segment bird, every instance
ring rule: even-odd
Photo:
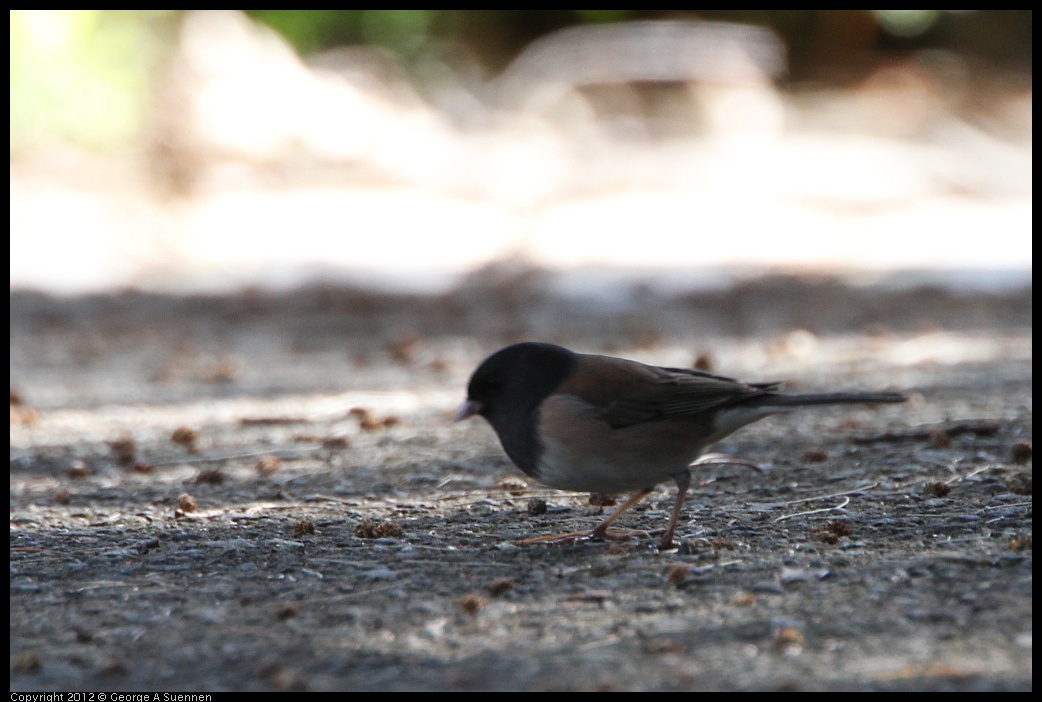
[[[579,353],[551,343],[523,342],[504,347],[481,362],[469,379],[465,399],[453,417],[454,422],[481,415],[495,431],[507,456],[521,471],[540,483],[556,489],[607,494],[634,493],[591,531],[530,539],[522,543],[630,538],[608,528],[657,486],[672,479],[677,485],[677,495],[667,527],[658,545],[660,550],[673,549],[675,529],[691,482],[691,467],[703,462],[754,463],[740,460],[719,460],[718,454],[705,454],[706,449],[737,430],[765,417],[803,406],[853,404],[901,403],[908,397],[896,392],[848,392],[788,394],[779,391],[780,382],[748,383],[694,369],[655,366],[617,357]]]

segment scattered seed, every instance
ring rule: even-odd
[[[137,448],[133,439],[127,436],[107,442],[115,458],[118,465],[125,466],[131,466],[135,461]]]
[[[667,576],[667,580],[670,584],[675,586],[684,581],[689,573],[689,568],[685,566],[675,566],[670,569]]]
[[[228,383],[233,381],[240,373],[242,364],[239,358],[232,354],[226,353],[222,353],[215,363],[210,367],[202,372],[201,379],[203,382],[214,383]]]
[[[181,426],[172,431],[171,440],[174,444],[179,445],[191,452],[196,452],[196,443],[198,439],[198,434],[196,430],[186,426]]]
[[[356,537],[367,539],[386,538],[384,537],[398,538],[404,535],[404,530],[399,524],[392,522],[379,522],[369,519],[364,519],[355,526],[354,533]]]
[[[204,470],[201,470],[197,476],[195,482],[198,484],[223,484],[226,476],[220,469],[208,469]]]
[[[1011,538],[1007,545],[1007,550],[1014,552],[1020,552],[1032,548],[1032,536],[1018,536]]]
[[[831,520],[826,523],[824,528],[814,531],[813,536],[821,542],[834,545],[839,542],[840,537],[848,536],[853,533],[853,529],[847,521],[841,520]]]
[[[486,601],[481,596],[471,593],[466,595],[465,595],[461,601],[460,606],[465,613],[473,616],[486,607]]]
[[[31,674],[39,672],[42,668],[42,663],[37,653],[33,652],[26,652],[17,657],[12,663],[12,672],[16,674]]]
[[[300,611],[298,607],[292,604],[284,604],[275,611],[275,618],[280,621],[285,621],[299,615]]]
[[[278,457],[269,454],[267,455],[261,456],[255,466],[255,470],[262,475],[268,475],[276,472],[280,469],[282,462]]]
[[[1006,478],[1005,483],[1008,489],[1015,494],[1022,495],[1032,495],[1032,473],[1029,471],[1022,471],[1012,474]]]
[[[184,493],[178,497],[177,508],[183,512],[187,513],[194,512],[198,509],[198,503],[196,499],[188,493]]]
[[[67,476],[71,479],[81,479],[90,475],[90,471],[86,464],[81,460],[74,460],[71,464],[67,472]]]
[[[296,671],[288,668],[278,668],[270,673],[269,678],[273,686],[280,692],[303,692],[308,690],[306,681],[302,675]]]
[[[411,365],[415,362],[416,352],[422,347],[422,339],[417,336],[412,335],[389,342],[386,347],[391,358],[396,362],[405,365]]]
[[[348,414],[356,418],[361,429],[365,431],[373,431],[385,428],[399,424],[401,420],[395,416],[388,416],[383,418],[379,418],[370,410],[366,408],[355,407],[350,410]]]
[[[949,485],[943,482],[935,481],[924,484],[924,492],[929,495],[936,497],[945,497],[950,493],[951,489]]]
[[[797,654],[802,651],[805,642],[804,637],[800,631],[792,627],[782,627],[777,633],[775,637],[774,644],[775,649],[783,654],[792,655]]]
[[[931,430],[929,434],[929,439],[932,446],[939,449],[948,448],[951,446],[951,439],[949,434],[945,429],[937,427]]]
[[[516,477],[511,476],[501,479],[497,485],[499,489],[504,490],[516,495],[524,492],[528,486],[524,481]]]
[[[113,659],[106,662],[102,667],[100,671],[102,675],[109,677],[124,675],[128,672],[128,668],[124,662],[116,659]]]
[[[756,596],[751,593],[744,593],[737,595],[731,599],[730,604],[737,607],[748,607],[752,605],[756,602]]]
[[[323,438],[322,445],[323,448],[329,450],[342,450],[348,448],[350,444],[346,437],[338,436]]]
[[[547,512],[547,505],[546,501],[540,498],[531,498],[526,505],[526,510],[529,515],[536,516],[544,514]]]
[[[1011,456],[1014,462],[1020,464],[1026,463],[1032,459],[1032,441],[1022,440],[1013,445],[1011,452]]]
[[[828,455],[825,449],[819,446],[814,446],[806,449],[803,453],[801,458],[804,463],[820,463],[828,460]]]
[[[39,419],[39,411],[35,408],[29,405],[21,394],[12,387],[10,390],[10,424],[13,425],[19,424],[30,425],[38,423]]]
[[[427,366],[430,370],[436,373],[447,373],[451,367],[449,363],[443,359],[439,358],[435,358]]]
[[[497,597],[507,592],[512,589],[514,585],[514,581],[509,578],[498,578],[489,583],[487,590],[492,597]]]
[[[282,416],[274,416],[270,417],[246,417],[238,419],[241,426],[275,426],[307,423],[307,419],[302,417]]]
[[[644,653],[651,655],[675,654],[683,651],[683,647],[681,643],[674,639],[666,637],[656,637],[643,642],[642,647]]]

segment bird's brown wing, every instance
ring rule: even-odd
[[[616,428],[661,419],[693,415],[769,394],[777,384],[773,383],[750,385],[728,378],[694,370],[650,366],[631,361],[599,356],[585,356],[580,368],[559,391],[574,395],[595,408],[599,419]]]

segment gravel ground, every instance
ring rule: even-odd
[[[1031,690],[1031,290],[972,296],[929,290],[854,289],[834,281],[774,279],[714,293],[669,296],[640,289],[611,308],[546,293],[538,271],[479,276],[442,297],[413,297],[329,287],[292,293],[180,298],[140,294],[70,298],[14,293],[11,304],[11,690],[423,690]],[[511,466],[484,422],[449,423],[470,372],[486,353],[522,337],[670,365],[700,364],[748,380],[784,380],[801,389],[903,389],[913,397],[906,405],[804,411],[755,424],[722,442],[719,449],[758,462],[762,470],[720,465],[699,468],[678,529],[679,548],[663,554],[652,548],[668,517],[673,489],[664,485],[620,523],[643,533],[627,543],[519,546],[522,538],[592,527],[604,509],[580,495],[543,489]]]

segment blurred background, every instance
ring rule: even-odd
[[[322,282],[415,293],[444,293],[492,277],[538,279],[539,286],[609,304],[651,292],[719,289],[763,275],[826,276],[857,285],[929,285],[995,291],[1031,285],[1031,11],[495,11],[391,10],[340,11],[12,10],[11,18],[11,287],[53,293],[286,291]]]
[[[452,407],[476,361],[502,345],[527,338],[758,379],[877,385],[880,381],[815,378],[826,369],[850,377],[893,366],[882,385],[953,384],[956,370],[1000,363],[1022,384],[1023,362],[1031,357],[1031,13],[1027,11],[85,11],[11,11],[11,394],[43,408],[191,401],[201,396],[261,398],[377,390],[413,392],[402,407]]]
[[[1032,347],[1032,11],[522,11],[369,10],[345,11],[11,10],[11,370],[12,689],[550,689],[580,680],[591,689],[1030,689]],[[719,446],[767,469],[706,468],[686,510],[698,525],[686,592],[645,555],[572,569],[556,549],[514,549],[511,533],[561,530],[563,510],[589,510],[586,498],[527,487],[484,422],[450,423],[479,359],[522,338],[811,391],[901,390],[910,403],[760,423]],[[520,586],[477,618],[465,603],[504,579]],[[378,517],[400,533],[371,540]],[[809,520],[828,520],[831,542]]]

